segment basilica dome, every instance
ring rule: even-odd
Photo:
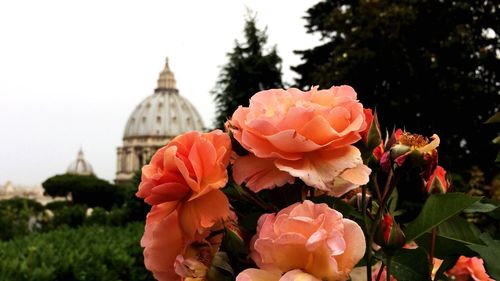
[[[67,173],[69,174],[78,175],[93,175],[93,170],[91,164],[84,159],[84,155],[82,149],[80,149],[77,156],[77,159],[70,164],[67,169]]]
[[[203,129],[202,119],[197,111],[189,101],[177,93],[164,91],[155,93],[142,101],[134,110],[127,121],[123,137],[125,139],[137,137],[159,136],[170,137],[174,137],[187,131]]]
[[[176,136],[191,130],[202,131],[204,127],[202,119],[195,107],[184,97],[180,95],[176,85],[176,81],[174,75],[169,66],[168,59],[166,59],[164,68],[161,72],[157,81],[157,86],[153,94],[147,97],[140,103],[135,108],[129,117],[124,130],[123,139],[123,146],[117,149],[117,172],[115,181],[118,183],[127,183],[133,176],[149,159],[156,150],[165,145]]]

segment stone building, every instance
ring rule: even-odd
[[[169,69],[168,59],[166,59],[164,68],[161,72],[157,81],[157,86],[153,94],[145,98],[142,102],[137,105],[135,109],[131,114],[126,124],[123,137],[123,145],[117,148],[117,169],[115,183],[128,183],[134,175],[150,158],[158,148],[163,146],[176,136],[185,132],[193,130],[202,131],[204,126],[200,115],[194,106],[185,98],[179,94],[173,72]]]

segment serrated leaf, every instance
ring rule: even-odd
[[[407,241],[412,241],[452,217],[459,213],[481,199],[480,197],[474,197],[461,193],[448,193],[446,194],[434,194],[429,197],[425,203],[420,213],[416,219],[407,226],[405,233],[406,233]]]
[[[472,250],[476,252],[482,257],[485,262],[486,271],[493,279],[500,280],[500,240],[494,240],[486,233],[480,234],[480,239],[487,245],[469,245],[468,247]]]
[[[413,281],[431,281],[430,273],[430,269],[426,252],[421,248],[415,249],[403,249],[396,254],[392,259],[390,270],[390,274],[398,280]]]

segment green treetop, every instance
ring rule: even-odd
[[[215,127],[220,128],[224,128],[224,123],[228,120],[239,105],[248,106],[249,98],[254,94],[261,90],[282,87],[281,72],[281,58],[277,55],[276,47],[272,47],[268,51],[265,47],[267,40],[267,36],[265,30],[259,30],[256,25],[256,20],[254,16],[249,16],[246,20],[244,31],[245,38],[245,42],[241,43],[236,41],[235,46],[231,52],[226,55],[229,59],[227,64],[222,67],[217,83],[212,93],[214,97],[216,105],[216,112]]]
[[[322,35],[322,45],[298,52],[305,62],[293,68],[301,76],[296,82],[301,87],[316,85],[327,88],[333,85],[348,84],[355,88],[361,101],[368,107],[376,107],[382,124],[391,130],[393,125],[425,135],[436,133],[441,137],[440,162],[453,171],[476,164],[492,165],[496,155],[494,146],[490,142],[495,135],[495,129],[482,124],[499,109],[500,73],[500,5],[498,1],[460,0],[452,1],[408,0],[396,1],[380,0],[364,1],[327,0],[319,3],[307,10],[307,32]]]

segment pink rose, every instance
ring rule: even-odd
[[[460,256],[454,267],[446,272],[446,275],[452,277],[457,281],[467,281],[471,279],[471,278],[475,281],[494,281],[486,272],[483,264],[483,260],[479,258],[475,257],[470,258],[464,256]]]
[[[165,216],[177,209],[178,217],[182,232],[191,238],[198,232],[202,232],[228,216],[229,212],[229,201],[220,189],[227,183],[228,177],[226,170],[231,152],[231,145],[229,136],[221,131],[217,130],[204,134],[194,131],[186,133],[175,138],[164,147],[160,148],[153,156],[150,163],[142,168],[142,180],[136,195],[142,198],[148,203],[154,205],[161,205]]]
[[[141,241],[141,245],[144,249],[144,262],[147,269],[153,272],[154,277],[158,280],[163,281],[175,281],[188,280],[185,278],[204,278],[210,264],[222,241],[222,231],[226,225],[236,224],[230,220],[237,219],[232,211],[229,216],[229,221],[218,223],[211,228],[197,234],[193,237],[185,236],[182,230],[179,219],[178,211],[168,212],[168,203],[154,205],[147,216],[145,231]]]
[[[252,154],[236,159],[233,169],[233,176],[237,183],[246,182],[248,187],[255,191],[272,188],[294,181],[294,177],[298,177],[308,185],[335,195],[339,196],[360,185],[367,183],[371,170],[363,164],[360,152],[353,144],[362,138],[360,134],[367,128],[363,106],[356,98],[356,92],[349,86],[341,86],[319,91],[316,86],[306,93],[294,88],[286,90],[276,89],[258,92],[251,98],[249,107],[239,107],[234,113],[228,125],[236,140]]]
[[[363,256],[365,252],[365,239],[361,228],[354,222],[348,219],[343,219],[342,214],[330,208],[325,204],[316,204],[307,200],[302,203],[296,203],[280,211],[276,214],[266,214],[261,216],[258,222],[257,231],[251,242],[251,256],[259,268],[272,272],[286,272],[296,269],[301,269],[305,272],[321,280],[347,280],[350,272]]]

